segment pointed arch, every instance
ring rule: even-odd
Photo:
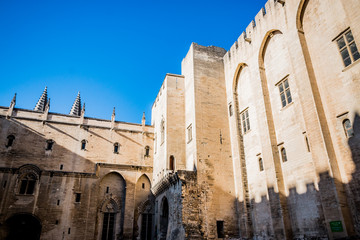
[[[248,66],[246,63],[239,63],[235,71],[233,81],[233,92],[236,93],[237,91],[237,87],[239,78],[241,73],[244,68]]]
[[[276,34],[283,34],[280,30],[276,29],[271,29],[273,30],[269,30],[265,35],[261,44],[259,54],[259,67],[263,69],[264,67],[264,59],[266,50],[271,38]]]

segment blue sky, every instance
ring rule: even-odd
[[[239,0],[207,1],[188,0],[108,1],[58,1],[32,1],[0,0],[0,106],[8,106],[14,94],[17,93],[17,108],[33,109],[46,85],[51,99],[51,112],[68,114],[78,91],[81,92],[82,101],[86,103],[86,116],[106,119],[110,119],[113,107],[116,107],[116,120],[137,123],[141,123],[142,111],[146,113],[148,125],[150,121],[151,107],[166,73],[181,74],[181,61],[185,56],[192,42],[207,46],[213,45],[229,49],[241,33],[265,4],[266,0],[243,1]]]

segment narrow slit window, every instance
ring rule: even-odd
[[[142,189],[145,189],[145,183],[142,183]]]
[[[189,143],[192,139],[192,124],[190,124],[187,128],[187,142]]]
[[[106,187],[106,193],[109,193],[109,187]]]
[[[145,157],[149,157],[150,148],[151,147],[147,146],[145,148]]]
[[[359,53],[353,36],[351,30],[349,30],[345,32],[336,40],[345,68],[346,67],[360,58],[360,54]]]
[[[259,167],[260,171],[263,171],[264,169],[263,163],[263,159],[261,158],[259,158]]]
[[[60,170],[63,170],[63,164],[60,165]]]
[[[223,238],[225,237],[224,230],[224,221],[218,221],[216,222],[217,228],[217,232],[218,238]]]
[[[232,116],[233,114],[233,109],[232,104],[229,104],[229,115]]]
[[[115,143],[114,146],[114,153],[117,154],[119,153],[119,149],[120,147],[119,143]]]
[[[86,150],[86,140],[82,140],[81,143],[81,150]]]
[[[285,148],[282,148],[281,150],[281,154],[282,160],[283,162],[287,162],[287,156]]]
[[[6,146],[7,148],[12,146],[15,139],[15,136],[13,135],[9,135],[7,138],[7,142]]]
[[[309,141],[307,136],[305,136],[305,141],[308,153],[309,151],[310,153],[310,148]]]
[[[345,119],[343,122],[343,125],[346,137],[349,138],[353,137],[354,136],[354,132],[353,127],[349,119]]]

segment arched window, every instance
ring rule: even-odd
[[[354,136],[354,131],[351,123],[349,119],[345,119],[343,122],[343,125],[345,133],[347,138],[350,138]]]
[[[36,180],[37,180],[35,175],[30,173],[22,177],[20,181],[19,194],[28,195],[33,194],[35,187]]]
[[[161,130],[161,143],[165,142],[164,141],[165,133],[165,124],[164,119],[162,119],[160,127],[161,127],[160,132]]]
[[[171,155],[169,159],[169,170],[174,171],[175,169],[175,160],[173,155]]]
[[[119,153],[120,146],[119,143],[114,143],[114,153],[117,154]]]
[[[149,145],[148,147],[147,145],[145,148],[145,157],[149,157],[150,149]]]
[[[13,135],[9,135],[7,138],[7,142],[6,147],[8,147],[12,146],[15,139],[15,136]]]
[[[233,108],[231,102],[229,105],[229,115],[232,116],[233,114]]]
[[[287,162],[287,157],[285,148],[282,148],[281,151],[281,157],[283,162]]]
[[[50,139],[46,141],[46,150],[52,150],[52,149],[54,142],[52,139]]]
[[[81,150],[86,150],[86,140],[85,139],[81,141]]]
[[[260,171],[263,171],[264,169],[263,162],[262,158],[259,158],[259,167]]]

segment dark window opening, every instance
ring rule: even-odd
[[[6,147],[8,147],[12,146],[15,139],[15,136],[13,135],[9,135],[7,138],[7,142]]]
[[[281,150],[281,154],[282,160],[283,162],[287,162],[287,157],[285,148],[282,148]]]
[[[58,225],[59,221],[60,220],[56,220],[55,224]]]
[[[30,174],[29,174],[22,178],[19,191],[19,194],[28,195],[33,194],[35,186],[36,181],[36,177],[34,175]]]
[[[109,193],[109,187],[106,188],[106,193]]]
[[[232,116],[233,114],[233,109],[232,104],[229,104],[229,115]]]
[[[5,188],[7,184],[7,183],[6,179],[3,184],[3,188]]]
[[[142,183],[142,189],[145,189],[145,183]]]
[[[68,228],[68,234],[70,234],[71,230],[71,228]]]
[[[148,157],[149,155],[150,148],[151,147],[147,146],[145,148],[145,156]]]
[[[52,150],[54,142],[54,141],[50,139],[51,140],[48,140],[46,141],[47,145],[46,146],[46,150]]]
[[[217,223],[217,232],[218,238],[223,238],[225,237],[224,230],[224,221],[219,221],[215,222]]]
[[[60,200],[57,200],[57,205],[61,204],[60,203]]]
[[[81,150],[86,150],[86,140],[82,140],[81,143]]]
[[[305,136],[305,140],[308,153],[309,151],[310,153],[310,148],[309,141],[307,136]]]
[[[63,164],[60,165],[60,170],[63,170]]]
[[[141,229],[141,235],[140,239],[143,240],[151,240],[152,230],[152,214],[142,214]]]
[[[263,171],[264,169],[263,163],[263,159],[261,158],[259,158],[259,167],[260,171]]]
[[[120,144],[116,143],[114,145],[114,153],[117,154],[119,153],[119,145]]]
[[[171,155],[169,159],[169,170],[174,171],[175,169],[175,160],[173,155]]]
[[[349,138],[353,137],[354,135],[354,131],[351,123],[349,119],[345,119],[343,122],[343,125],[346,137]]]
[[[345,67],[349,66],[352,62],[354,62],[360,58],[360,53],[359,53],[353,36],[351,30],[347,31],[343,34],[337,39],[337,44],[342,58],[344,63]]]
[[[81,198],[81,193],[76,193],[75,196],[76,194],[75,201],[76,202],[78,202],[76,203],[80,202]]]
[[[114,236],[115,215],[115,213],[104,213],[103,221],[102,236],[101,240],[112,240]]]

